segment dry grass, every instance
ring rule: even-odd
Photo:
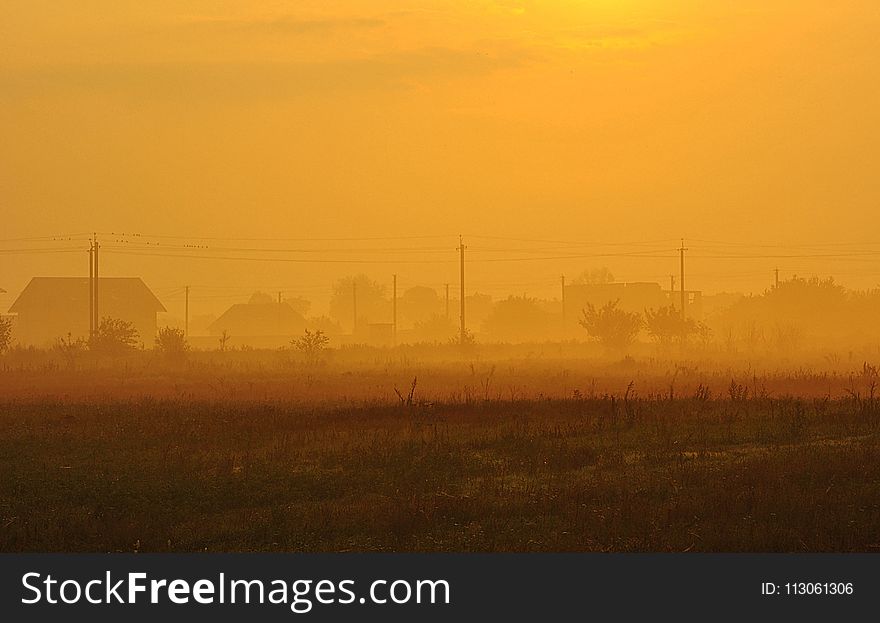
[[[283,365],[231,367],[194,363],[171,371],[156,366],[66,370],[7,369],[0,377],[5,393],[0,413],[0,551],[339,550],[863,551],[878,548],[880,523],[880,407],[870,392],[872,379],[825,373],[729,377],[726,369],[703,374],[591,367],[571,360],[565,364],[485,363],[436,366],[375,365],[302,369]],[[412,368],[421,374],[413,399],[408,400]],[[812,389],[795,396],[784,391],[801,385]]]

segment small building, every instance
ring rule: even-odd
[[[275,338],[279,344],[286,343],[293,336],[301,336],[307,325],[304,316],[295,310],[286,302],[252,300],[252,302],[233,305],[208,326],[208,330],[211,335],[219,336],[225,332],[237,342],[245,342],[254,345],[264,346],[274,342],[264,339],[254,341],[247,338]]]
[[[34,277],[10,307],[9,312],[16,315],[14,337],[21,345],[48,346],[61,337],[85,338],[89,337],[90,317],[90,290],[88,277]],[[145,345],[151,345],[157,330],[157,313],[167,310],[140,277],[100,277],[98,281],[98,314],[100,318],[113,318],[130,322],[138,332],[139,338]]]

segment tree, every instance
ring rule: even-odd
[[[290,306],[293,310],[302,315],[306,315],[311,306],[311,302],[304,298],[296,296],[291,297],[284,297],[283,302]],[[273,296],[261,291],[255,291],[248,300],[248,304],[253,305],[270,305],[279,302],[279,298]]]
[[[100,322],[90,342],[90,348],[98,352],[118,354],[135,348],[138,342],[139,334],[133,323],[120,319],[105,317]]]
[[[317,363],[329,343],[330,338],[324,334],[320,329],[313,332],[306,328],[303,336],[291,341],[291,346],[304,355],[308,363]]]
[[[4,353],[10,347],[12,339],[13,324],[11,318],[0,317],[0,354]]]
[[[165,356],[172,359],[182,359],[190,347],[186,340],[185,334],[182,329],[166,326],[158,331],[155,341],[156,349]]]
[[[453,339],[457,332],[457,328],[450,319],[444,315],[434,314],[425,321],[415,323],[414,328],[415,340],[439,343]]]
[[[494,340],[513,342],[517,341],[546,339],[549,322],[549,316],[539,305],[537,300],[526,296],[510,296],[506,299],[496,302],[490,314],[483,323],[483,329]]]
[[[88,344],[83,338],[73,338],[71,332],[65,337],[59,338],[55,343],[53,347],[55,351],[59,353],[66,363],[69,369],[75,368],[77,361],[87,348]]]
[[[704,345],[708,343],[711,333],[707,325],[690,317],[682,318],[682,314],[672,306],[667,306],[656,309],[645,309],[645,327],[649,335],[662,345],[685,341],[692,336],[696,336]]]
[[[432,288],[421,286],[415,286],[404,291],[400,297],[398,303],[399,315],[415,324],[424,322],[442,310],[443,304],[436,291]]]
[[[795,276],[758,295],[743,297],[716,316],[718,326],[742,327],[738,340],[746,349],[773,348],[785,353],[799,349],[803,340],[808,340],[813,348],[820,345],[838,348],[858,334],[861,342],[875,332],[880,311],[880,298],[871,299],[863,293],[850,291],[835,283],[832,278],[803,278]]]
[[[253,305],[268,305],[274,303],[275,299],[270,295],[263,292],[257,291],[252,294],[248,301],[248,304]]]
[[[584,270],[572,281],[573,285],[597,285],[613,283],[615,279],[614,276],[608,268],[604,267],[599,268]]]
[[[666,306],[655,309],[645,309],[645,327],[649,335],[661,344],[667,344],[679,340],[696,331],[696,322],[691,318],[682,318],[682,314],[672,306]]]
[[[344,326],[352,327],[354,311],[354,292],[356,286],[358,322],[366,322],[387,321],[391,314],[391,301],[387,298],[385,286],[362,274],[361,275],[346,277],[335,282],[329,306],[330,316]]]
[[[448,340],[448,343],[453,346],[461,346],[470,351],[476,344],[476,337],[469,329],[465,329],[463,338],[464,338],[462,343],[462,336],[458,333],[453,337]]]
[[[619,300],[614,300],[607,303],[598,309],[588,303],[586,308],[582,312],[583,316],[580,320],[580,324],[588,333],[592,337],[610,349],[623,350],[635,340],[643,323],[641,316],[637,313],[624,311],[618,307]]]

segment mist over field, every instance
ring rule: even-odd
[[[880,130],[880,8],[876,2],[620,0],[487,0],[247,2],[94,0],[0,3],[0,202],[0,551],[873,551],[880,548],[880,403],[880,237],[876,236]]]

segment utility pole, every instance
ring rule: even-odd
[[[670,296],[669,298],[671,307],[674,308],[675,279],[674,275],[670,274]]]
[[[449,311],[450,313],[449,306],[450,302],[449,289],[449,283],[445,283],[445,311],[446,319],[449,320]]]
[[[561,277],[561,295],[562,317],[562,334],[563,338],[565,337],[567,325],[566,324],[566,310],[565,287],[565,278],[564,273]]]
[[[688,249],[684,245],[684,240],[682,237],[681,242],[681,247],[679,248],[680,256],[680,277],[681,299],[681,314],[683,321],[686,317],[686,310],[687,296],[685,286],[685,253]]]
[[[465,246],[463,242],[461,234],[459,247],[460,255],[460,343],[463,347],[466,342],[465,302]]]
[[[190,287],[188,284],[185,288],[185,327],[184,332],[185,338],[188,338],[189,309],[189,293]]]
[[[778,289],[779,285],[779,269],[780,268],[776,267],[774,273],[775,271],[775,289]]]
[[[393,344],[396,345],[397,341],[397,278],[397,274],[393,274],[393,299],[392,303],[393,319],[393,331],[392,335],[393,339]]]
[[[358,322],[357,317],[357,285],[356,280],[353,280],[352,287],[353,313],[353,338],[357,333],[357,326]]]
[[[94,245],[92,239],[89,242],[89,334],[90,338],[94,336],[95,330],[95,314],[94,307],[95,297],[94,274]]]
[[[94,330],[97,332],[100,326],[99,293],[99,245],[96,234],[95,232],[94,237],[93,251],[94,253],[94,276],[93,299]]]
[[[278,290],[277,297],[277,304],[278,302],[276,313],[276,330],[279,335],[283,333],[282,326],[282,310],[281,306],[282,300],[282,292]]]

